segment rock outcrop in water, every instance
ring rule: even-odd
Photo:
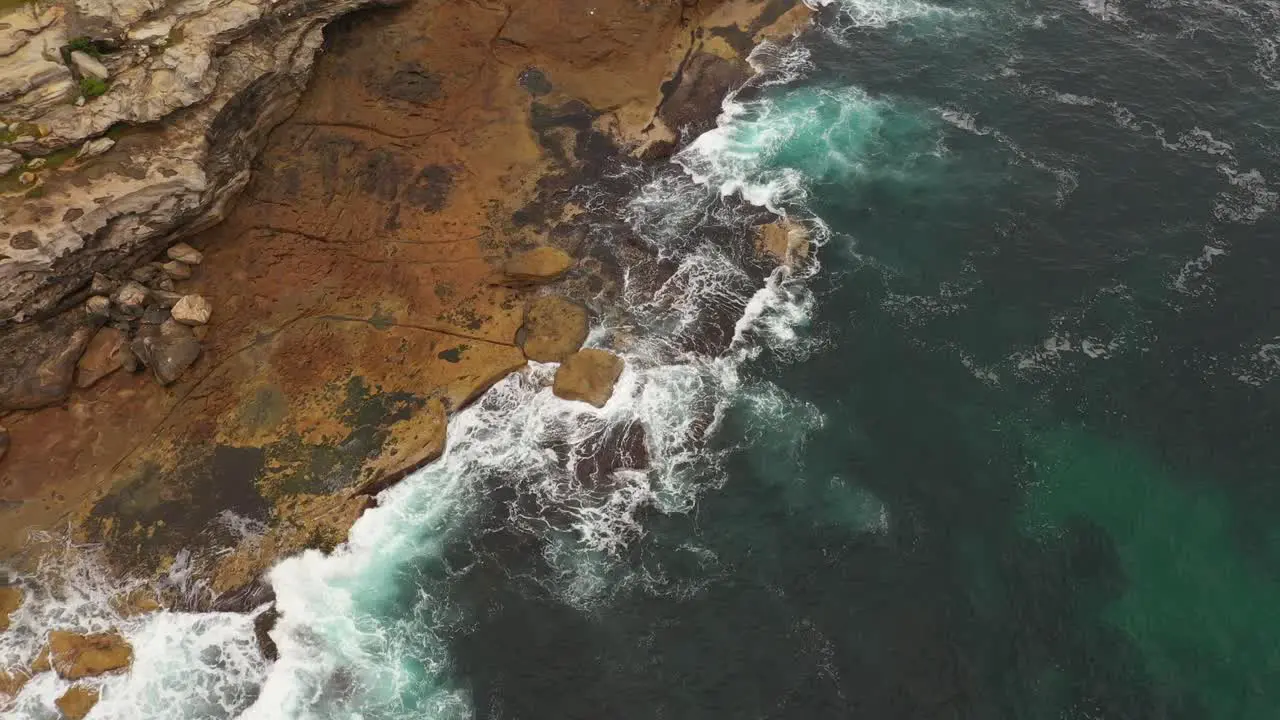
[[[132,647],[123,637],[115,633],[80,634],[61,630],[49,632],[48,644],[32,666],[32,670],[37,673],[51,669],[64,679],[79,680],[125,669],[131,664],[133,655]]]
[[[206,575],[231,607],[258,603],[253,584],[277,558],[305,547],[333,547],[377,493],[442,452],[447,417],[528,360],[560,361],[580,350],[610,259],[578,254],[585,232],[571,189],[603,177],[614,162],[663,142],[668,153],[688,131],[713,121],[729,78],[744,78],[745,54],[772,29],[787,33],[806,12],[795,0],[603,0],[586,8],[575,0],[519,0],[503,4],[423,0],[339,22],[328,30],[312,84],[294,113],[263,139],[291,111],[327,20],[356,6],[353,2],[233,6],[253,17],[220,36],[194,15],[175,20],[165,45],[147,33],[116,45],[75,43],[110,72],[105,93],[76,106],[69,96],[40,105],[30,90],[13,96],[40,113],[20,122],[12,145],[29,156],[48,151],[32,186],[5,186],[17,194],[0,207],[26,225],[0,240],[0,317],[29,319],[0,330],[0,397],[33,398],[2,417],[15,442],[0,466],[0,549],[13,556],[34,530],[71,528],[74,539],[101,544],[116,567],[156,572],[186,549],[226,548]],[[72,388],[80,360],[105,326],[131,338],[114,353],[95,348],[81,388]],[[30,36],[106,38],[106,33],[78,28],[70,9]],[[196,37],[219,52],[187,83],[184,45]],[[164,123],[120,130],[82,119],[104,113],[133,124],[143,112],[166,112]],[[204,297],[213,311],[192,316],[177,305],[185,294]],[[179,12],[166,6],[143,18],[114,20],[138,28]],[[11,339],[29,336],[44,344],[7,359]],[[146,99],[167,84],[188,105]],[[109,200],[89,207],[84,194],[110,187]],[[191,234],[188,245],[169,246],[176,234]],[[47,92],[62,88],[52,67]],[[236,58],[253,70],[232,72]]]
[[[623,359],[607,351],[593,348],[587,348],[577,351],[563,360],[554,377],[553,391],[558,396],[565,399],[585,402],[597,407],[603,407],[612,395],[614,387],[624,368]]]

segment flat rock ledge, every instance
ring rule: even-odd
[[[137,0],[79,0],[57,5],[41,0],[0,10],[0,247],[0,324],[45,316],[79,300],[93,273],[131,267],[157,254],[175,237],[191,234],[221,221],[231,200],[248,183],[250,162],[262,150],[267,134],[295,110],[329,22],[360,7],[394,4],[394,0],[244,0],[232,3]]]

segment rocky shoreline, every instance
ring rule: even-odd
[[[611,292],[610,258],[579,252],[594,220],[570,190],[598,179],[622,156],[658,161],[713,124],[723,95],[752,74],[744,57],[763,39],[788,36],[807,22],[807,8],[796,0],[607,0],[588,9],[569,1],[509,3],[419,0],[335,19],[368,3],[323,1],[262,8],[236,3],[242,16],[229,32],[186,5],[151,10],[109,26],[85,25],[86,5],[32,10],[26,43],[66,49],[77,36],[103,43],[72,50],[102,64],[111,86],[77,106],[74,85],[98,69],[68,52],[62,69],[16,96],[0,88],[0,119],[19,102],[43,119],[0,145],[22,155],[0,205],[0,427],[0,562],[22,571],[66,541],[97,546],[115,573],[158,579],[177,562],[199,557],[197,592],[155,584],[136,607],[249,608],[262,600],[259,576],[279,558],[307,547],[332,548],[380,490],[441,454],[448,415],[527,362],[559,362],[554,392],[601,407],[623,362],[605,350],[582,349],[591,318]],[[756,248],[785,262],[803,256],[804,240],[784,226],[763,227]],[[147,104],[175,71],[173,53],[196,40],[209,66]],[[57,157],[107,139],[78,159]],[[0,39],[19,33],[0,15]],[[72,88],[40,106],[61,82]]]

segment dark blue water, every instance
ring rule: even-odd
[[[731,406],[708,442],[724,459],[688,511],[641,513],[643,531],[612,559],[607,590],[582,603],[566,602],[558,572],[494,522],[486,539],[459,539],[454,549],[470,570],[449,592],[469,621],[445,640],[478,718],[1163,718],[1266,719],[1280,716],[1280,443],[1280,226],[1275,215],[1280,129],[1275,52],[1280,6],[1262,2],[1106,2],[926,3],[860,0],[824,10],[784,82],[744,93],[713,148],[683,158],[713,184],[737,179],[779,208],[829,230],[796,339],[748,360]]]

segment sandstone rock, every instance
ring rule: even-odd
[[[188,326],[203,325],[209,321],[212,311],[212,307],[208,300],[199,295],[185,295],[171,308],[172,315],[175,320]]]
[[[534,283],[549,282],[563,275],[573,264],[574,260],[569,254],[557,248],[549,246],[542,246],[516,255],[508,260],[503,267],[503,272],[508,279],[520,283]]]
[[[2,460],[6,454],[10,444],[10,437],[8,429],[0,425],[0,460]],[[0,627],[0,631],[4,628]]]
[[[180,262],[190,265],[199,265],[203,259],[202,253],[189,245],[185,243],[179,243],[167,249],[167,255],[171,260]]]
[[[0,148],[0,176],[5,175],[23,165],[23,156],[11,150]]]
[[[99,699],[99,691],[94,688],[75,684],[54,702],[61,713],[63,720],[83,720],[97,703]]]
[[[86,311],[91,315],[102,317],[110,316],[111,302],[109,298],[103,295],[94,295],[87,299],[85,305]]]
[[[75,680],[92,677],[127,668],[132,660],[132,648],[124,638],[116,633],[79,634],[71,632],[55,630],[49,633],[48,644],[31,668],[38,673],[51,669],[64,679]]]
[[[586,309],[581,305],[561,296],[542,296],[531,301],[527,307],[519,343],[528,359],[540,362],[559,362],[580,348],[588,334],[588,315]]]
[[[36,171],[45,168],[47,164],[47,160],[42,157],[40,158],[34,158],[27,163],[27,168],[31,170]]]
[[[129,347],[140,362],[151,368],[158,381],[163,385],[171,384],[198,359],[201,352],[201,346],[189,327],[169,319],[152,332],[135,338]]]
[[[110,71],[100,62],[90,55],[82,51],[77,50],[70,53],[70,59],[83,76],[90,76],[105,80],[110,77]]]
[[[77,365],[76,386],[80,388],[88,388],[120,368],[122,362],[120,352],[126,343],[126,336],[115,328],[104,327],[95,334]]]
[[[11,699],[16,697],[31,677],[30,673],[22,669],[17,669],[9,671],[0,671],[0,709],[4,708],[7,700]]]
[[[115,140],[105,137],[95,139],[85,142],[75,156],[75,160],[84,160],[102,155],[111,149],[115,144]]]
[[[191,278],[192,274],[191,266],[180,261],[172,260],[162,265],[163,272],[170,278],[174,280],[185,280]]]
[[[794,221],[785,218],[762,226],[757,230],[756,247],[758,252],[773,258],[783,265],[791,266],[807,257],[810,244],[810,238],[807,228]]]
[[[78,312],[68,313],[38,325],[21,326],[6,334],[0,344],[0,410],[33,409],[59,403],[68,396],[74,376],[76,363],[95,332],[100,321]]]
[[[603,407],[611,396],[616,382],[623,370],[625,364],[623,359],[607,351],[591,348],[586,348],[572,354],[563,361],[555,374],[553,391],[557,396],[565,399],[586,402],[597,407]]]
[[[126,314],[133,316],[140,316],[145,308],[150,293],[148,289],[137,281],[133,281],[126,284],[116,291],[112,298],[115,305]]]
[[[0,632],[6,631],[10,625],[10,617],[22,604],[24,597],[24,591],[18,586],[0,586]],[[0,427],[0,436],[7,436],[4,430]],[[4,453],[0,452],[0,457]]]

